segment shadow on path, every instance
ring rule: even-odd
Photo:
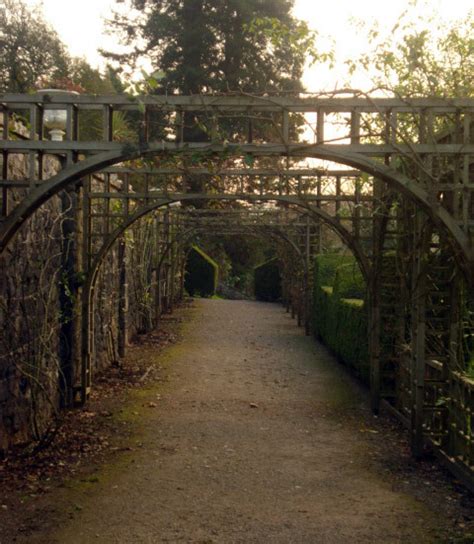
[[[141,447],[123,458],[120,464],[103,468],[97,485],[82,492],[78,514],[55,534],[32,542],[82,544],[189,542],[194,543],[436,543],[451,523],[436,508],[443,503],[442,491],[429,490],[430,500],[418,500],[407,482],[399,481],[387,468],[400,453],[399,435],[383,436],[383,425],[370,415],[366,400],[367,395],[323,347],[304,335],[280,306],[246,301],[197,300],[183,340],[160,356],[169,367],[169,385],[159,393],[151,391],[147,400],[158,407],[142,413]]]

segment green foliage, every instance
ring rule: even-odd
[[[336,276],[336,272],[339,266],[346,264],[355,264],[355,260],[352,255],[336,254],[326,254],[317,256],[315,260],[315,283],[324,286],[333,286]]]
[[[186,263],[185,284],[186,291],[192,296],[197,294],[203,297],[214,297],[217,286],[218,276],[218,265],[204,252],[196,246],[192,246],[191,250],[189,251]]]
[[[280,264],[278,259],[272,259],[264,263],[254,269],[254,284],[255,296],[257,300],[269,302],[275,302],[281,299],[281,285]]]
[[[205,252],[212,256],[219,266],[219,281],[249,296],[253,296],[254,269],[257,265],[270,259],[275,255],[275,250],[266,240],[259,237],[239,234],[219,234],[207,233],[200,236],[197,243]]]
[[[364,301],[366,290],[366,286],[362,275],[354,257],[345,255],[319,255],[315,262],[315,269],[313,299],[313,325],[315,333],[336,355],[343,362],[352,368],[365,382],[369,382],[368,329],[367,311]]]
[[[89,65],[85,59],[74,58],[70,60],[67,72],[64,77],[47,79],[43,78],[42,87],[69,90],[87,94],[104,95],[115,94],[124,92],[124,88],[115,72],[109,65],[103,73]],[[103,130],[103,112],[86,110],[79,113],[79,139],[83,141],[90,141],[102,138]],[[133,141],[136,137],[136,112],[114,111],[113,116],[113,140],[118,141]]]
[[[335,276],[334,287],[334,296],[338,299],[364,299],[366,292],[366,284],[356,260],[352,257],[352,261],[337,267]]]
[[[85,59],[71,58],[56,32],[46,22],[39,8],[30,8],[21,0],[2,0],[0,4],[0,92],[30,92],[40,88],[51,88],[93,94],[114,94],[124,90],[116,72],[109,65],[103,74],[89,65]],[[79,137],[82,141],[101,139],[103,126],[102,112],[85,111],[79,114]],[[130,113],[114,112],[113,127],[113,138],[118,141],[131,141],[137,132],[131,128]]]
[[[128,46],[131,51],[124,54],[102,52],[106,57],[131,71],[135,70],[139,60],[144,56],[151,60],[154,70],[159,70],[164,74],[156,88],[156,92],[206,93],[218,91],[241,90],[252,92],[275,90],[301,90],[300,80],[308,53],[314,56],[314,36],[305,24],[295,19],[291,14],[293,0],[190,0],[121,0],[116,2],[121,5],[110,22],[111,28],[115,29],[122,44]]]
[[[1,0],[0,5],[0,92],[13,92],[24,93],[33,90],[40,79],[45,77],[50,78],[64,77],[67,73],[69,58],[65,48],[58,35],[44,19],[39,8],[31,9],[21,0]]]
[[[414,18],[408,10],[404,12],[392,30],[388,35],[383,35],[378,25],[368,28],[361,22],[361,30],[368,35],[368,41],[373,45],[369,51],[357,59],[353,59],[348,62],[350,72],[354,73],[361,68],[368,73],[375,85],[386,89],[405,97],[414,96],[456,96],[461,97],[474,96],[474,11],[461,20],[449,23],[436,21],[435,15],[426,3],[426,9],[420,17]]]
[[[349,366],[368,384],[370,378],[369,369],[368,336],[368,327],[367,310],[362,300],[348,299],[343,298],[341,299],[332,301],[336,304],[336,344],[331,346],[340,360]]]
[[[462,345],[461,347],[464,358],[465,367],[472,378],[474,375],[474,296],[472,292],[469,292],[468,286],[464,284],[462,292],[462,303],[461,307],[462,315]]]

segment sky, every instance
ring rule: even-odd
[[[413,7],[413,0],[392,0],[388,2],[384,0],[296,0],[294,14],[299,18],[307,21],[309,26],[317,31],[321,38],[320,44],[334,43],[337,57],[340,61],[350,56],[365,50],[368,46],[365,36],[350,23],[354,17],[370,23],[377,21],[386,32],[390,31],[400,14],[407,9],[423,17],[424,10],[429,9],[429,13],[444,21],[461,17],[473,8],[472,0],[425,0],[417,7]],[[74,56],[85,57],[94,67],[103,66],[103,60],[97,52],[97,48],[113,49],[116,43],[113,37],[104,34],[104,21],[110,14],[115,2],[110,0],[36,0],[25,0],[30,5],[43,4],[45,17],[56,30]],[[308,68],[303,79],[308,91],[331,90],[343,84],[344,70],[337,67],[333,71],[319,67]],[[369,83],[362,78],[354,84],[361,87]]]

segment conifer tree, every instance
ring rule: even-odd
[[[253,92],[284,91],[302,91],[301,78],[308,52],[312,47],[312,36],[305,23],[297,20],[290,14],[295,0],[124,0],[119,3],[123,8],[116,12],[110,22],[110,30],[117,33],[122,44],[129,48],[126,54],[103,52],[106,57],[122,65],[133,69],[139,59],[146,57],[153,64],[153,70],[163,72],[160,88],[156,91],[178,92],[183,94],[236,91]]]

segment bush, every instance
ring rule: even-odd
[[[370,377],[370,370],[368,346],[368,320],[366,307],[363,300],[357,299],[347,299],[343,298],[336,302],[336,323],[337,323],[333,348],[339,360],[352,368],[355,372],[364,382],[369,383]]]
[[[347,264],[352,265],[357,267],[357,265],[354,257],[350,255],[332,254],[326,254],[324,255],[318,255],[315,259],[315,265],[314,269],[315,277],[315,285],[328,286],[333,286],[335,281],[337,269],[341,266]]]
[[[218,265],[209,256],[196,246],[192,246],[187,257],[185,275],[185,288],[190,296],[199,295],[203,297],[213,297],[216,291],[218,280]]]
[[[340,361],[351,367],[365,382],[369,382],[368,327],[367,311],[365,304],[366,284],[354,257],[337,255],[321,255],[316,258],[314,273],[313,312],[313,325],[316,336],[333,351]]]
[[[334,287],[334,294],[337,299],[359,299],[364,300],[366,296],[367,287],[363,276],[355,260],[351,263],[343,264],[338,267],[336,271],[333,287]]]
[[[274,302],[280,300],[282,295],[281,286],[280,264],[278,259],[272,259],[255,268],[254,271],[254,291],[256,299],[261,301]]]

